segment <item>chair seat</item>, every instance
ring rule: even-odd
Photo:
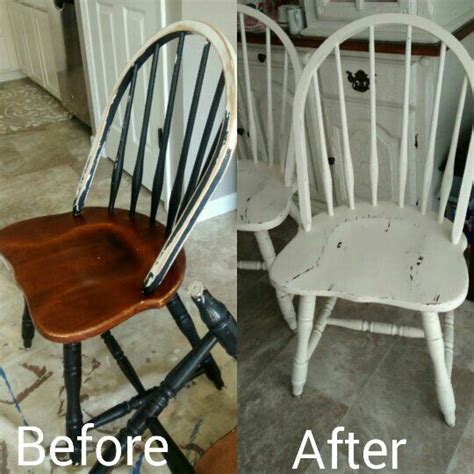
[[[330,217],[325,213],[314,216],[312,224],[312,230],[308,232],[301,230],[277,257],[270,271],[270,280],[279,288],[291,294],[338,297],[354,301],[381,303],[421,311],[443,312],[455,309],[464,301],[468,288],[468,275],[463,253],[467,244],[465,237],[455,246],[450,242],[452,223],[446,219],[439,225],[435,213],[422,214],[418,209],[410,207],[400,208],[395,203],[380,203],[376,208],[367,203],[357,203],[355,211],[342,206],[334,210],[334,216]]]
[[[194,467],[196,474],[237,474],[237,453],[238,449],[237,434],[237,430],[235,429],[227,434],[208,449]]]
[[[150,308],[159,308],[166,304],[176,292],[184,276],[185,264],[184,251],[179,255],[163,282],[151,296],[142,295],[143,281],[164,243],[164,227],[160,224],[150,227],[148,217],[138,214],[132,220],[128,216],[128,211],[117,209],[110,215],[106,208],[86,208],[79,217],[69,213],[35,218],[10,225],[0,231],[0,251],[11,266],[16,281],[23,291],[35,326],[42,335],[50,340],[62,343],[74,343],[101,334],[137,313]]]
[[[237,229],[243,231],[255,231],[272,229],[282,223],[289,214],[291,200],[295,190],[285,186],[280,169],[276,166],[272,167],[262,162],[255,163],[249,160],[238,160],[237,168],[238,198]]]

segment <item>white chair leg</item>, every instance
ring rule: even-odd
[[[309,343],[309,356],[310,358],[317,347],[331,315],[337,301],[337,297],[329,297],[326,301],[324,306],[320,313],[317,317],[313,328],[311,337]]]
[[[291,200],[289,212],[290,217],[293,219],[298,226],[301,226],[301,222],[299,209],[293,200]]]
[[[246,270],[253,270],[258,271],[263,270],[267,270],[266,266],[264,262],[254,261],[238,261],[237,264],[237,269]]]
[[[451,379],[452,368],[453,362],[454,340],[454,311],[450,311],[444,314],[444,347],[445,361],[448,375]]]
[[[270,269],[276,257],[274,248],[268,231],[257,231],[255,234],[256,239],[267,269]],[[296,315],[291,298],[288,294],[280,290],[276,290],[277,297],[279,306],[284,318],[291,330],[296,330]]]
[[[297,334],[297,347],[293,365],[292,380],[293,395],[298,396],[302,395],[303,389],[306,381],[309,359],[309,343],[311,335],[316,302],[316,297],[312,296],[301,296],[299,302]]]
[[[433,362],[437,395],[440,408],[445,418],[447,424],[450,426],[455,426],[455,401],[454,394],[451,382],[445,362],[443,337],[438,314],[433,312],[423,312],[423,326],[430,356]]]

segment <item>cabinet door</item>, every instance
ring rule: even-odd
[[[39,41],[39,36],[36,18],[34,14],[35,10],[32,8],[19,4],[19,6],[25,30],[26,46],[28,54],[30,67],[29,69],[30,77],[43,87],[45,82],[43,66]]]
[[[41,64],[43,81],[43,86],[53,95],[58,98],[60,98],[59,86],[54,53],[50,31],[49,18],[46,12],[39,10],[32,10],[31,13],[33,17],[37,35]]]
[[[399,153],[402,112],[399,108],[380,106],[377,109],[377,144],[379,167],[378,190],[378,201],[398,201],[399,165]],[[370,168],[370,120],[368,104],[352,102],[347,102],[347,108],[349,136],[354,174],[354,188],[356,201],[371,201]],[[339,204],[347,200],[347,195],[344,176],[344,162],[342,140],[342,132],[338,100],[325,98],[325,103],[329,127],[330,140],[335,159],[333,170],[334,191]],[[416,180],[415,145],[413,140],[409,144],[406,203],[416,205]],[[414,112],[410,113],[410,122],[414,127]],[[410,128],[409,137],[415,137],[415,132]]]
[[[22,6],[13,2],[9,4],[9,9],[12,29],[20,69],[27,75],[30,75],[30,64],[26,41],[25,16],[24,11]]]

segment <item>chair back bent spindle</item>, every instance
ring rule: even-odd
[[[286,185],[290,186],[293,182],[294,168],[294,155],[291,140],[292,134],[286,132],[291,126],[291,112],[288,108],[289,97],[288,88],[289,70],[292,69],[295,86],[301,74],[301,67],[297,51],[291,40],[282,28],[268,16],[255,9],[238,3],[237,7],[238,21],[238,29],[240,33],[243,69],[242,79],[243,87],[239,85],[239,121],[242,125],[239,129],[239,133],[244,140],[239,140],[239,158],[251,159],[255,162],[264,161],[271,167],[278,164],[284,175]],[[261,59],[265,62],[266,108],[265,127],[259,115],[250,73],[246,29],[246,18],[250,18],[259,22],[265,27],[265,57]],[[272,35],[283,45],[283,65],[281,77],[281,99],[280,107],[274,107],[274,101],[278,95],[274,85],[275,81],[275,72],[273,68],[274,57],[272,57]],[[247,123],[243,126],[243,120]]]
[[[440,204],[437,219],[442,224],[453,179],[454,161],[465,103],[468,89],[472,92],[474,84],[474,69],[473,60],[460,42],[451,34],[431,21],[417,16],[401,14],[379,14],[366,17],[348,24],[329,37],[311,57],[303,72],[295,94],[295,101],[293,111],[293,126],[297,163],[298,187],[302,227],[307,231],[311,231],[312,221],[308,175],[308,162],[305,126],[305,106],[310,88],[314,91],[316,98],[317,122],[324,189],[327,203],[327,211],[330,217],[334,215],[331,175],[327,165],[328,161],[326,140],[324,134],[324,119],[321,107],[320,90],[317,73],[325,60],[333,53],[335,59],[341,130],[344,177],[348,199],[348,206],[353,211],[356,207],[354,192],[354,176],[343,82],[343,73],[340,50],[341,44],[353,36],[368,30],[369,35],[370,95],[370,146],[369,169],[372,207],[378,205],[378,187],[379,160],[377,152],[375,38],[377,28],[393,24],[406,26],[403,98],[400,145],[398,169],[398,206],[402,209],[405,205],[405,200],[408,166],[408,132],[410,100],[411,44],[414,29],[418,29],[435,37],[440,41],[440,55],[434,97],[434,102],[424,171],[419,210],[423,216],[430,210],[435,149],[446,56],[448,48],[461,65],[465,73],[460,91],[455,121],[453,127],[446,168],[442,179],[440,195]],[[463,226],[473,183],[474,171],[474,141],[471,135],[470,144],[458,203],[451,235],[451,242],[456,245],[461,239]]]
[[[111,182],[109,212],[113,213],[117,195],[120,187],[127,147],[128,138],[138,74],[145,65],[149,65],[149,74],[137,155],[133,169],[129,218],[134,218],[143,177],[145,149],[150,131],[150,120],[160,53],[169,44],[176,45],[176,53],[162,129],[159,134],[159,150],[153,179],[149,225],[155,224],[164,184],[166,162],[172,128],[172,123],[180,75],[188,37],[199,37],[204,40],[188,116],[185,125],[183,140],[169,199],[165,236],[166,241],[144,281],[143,290],[145,294],[151,294],[163,280],[183,246],[196,221],[218,185],[231,159],[236,143],[237,103],[235,54],[230,44],[220,32],[208,24],[192,20],[184,20],[168,26],[147,41],[130,60],[115,84],[108,103],[103,112],[76,194],[73,209],[75,215],[81,213],[92,185],[94,175],[117,111],[124,107],[123,117]],[[201,113],[200,99],[204,82],[215,84],[213,97],[209,109]],[[202,134],[197,137],[198,145],[192,148],[193,132],[200,113],[205,118]],[[213,77],[208,73],[211,53],[216,55],[221,68],[220,75]],[[194,160],[189,159],[195,147]]]

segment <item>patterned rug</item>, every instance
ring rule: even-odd
[[[38,127],[47,123],[58,122],[70,119],[71,115],[61,104],[58,100],[32,81],[28,79],[21,79],[19,80],[11,81],[0,83],[0,135]]]

